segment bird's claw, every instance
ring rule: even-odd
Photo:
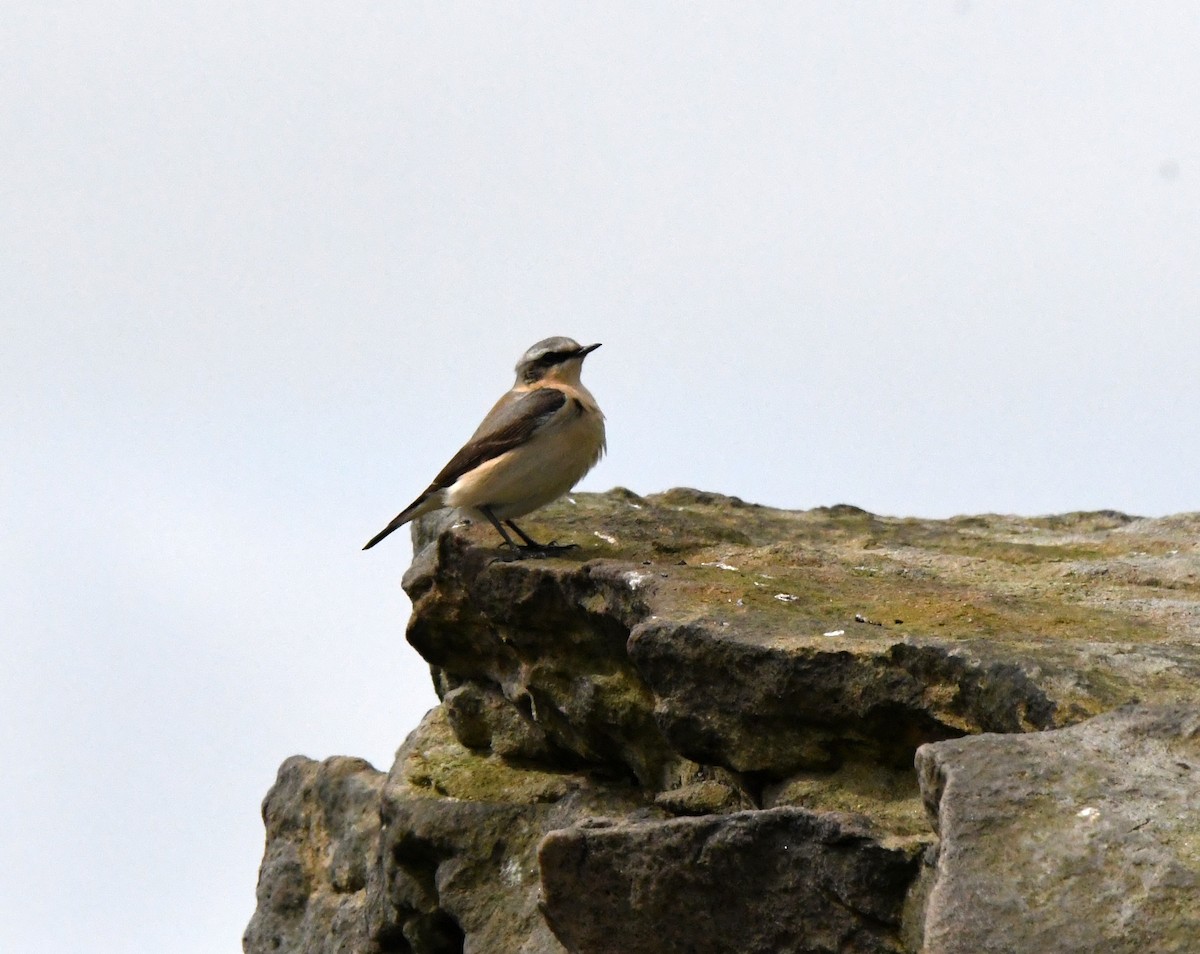
[[[561,545],[553,540],[549,543],[544,545],[539,545],[522,548],[523,550],[533,551],[533,555],[540,556],[549,556],[564,553],[579,548],[579,544],[565,544]]]

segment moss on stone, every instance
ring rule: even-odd
[[[454,736],[440,707],[425,722],[419,745],[407,753],[403,766],[403,777],[415,797],[438,797],[489,803],[528,804],[557,801],[579,787],[581,780],[578,776],[566,771],[551,771],[541,767],[513,764],[498,756],[477,753],[461,745]]]
[[[898,837],[921,836],[932,841],[933,832],[924,807],[916,777],[912,771],[891,769],[877,764],[861,762],[849,762],[831,772],[803,772],[772,786],[763,793],[764,808],[788,805],[819,811],[837,811],[863,815],[885,834]]]

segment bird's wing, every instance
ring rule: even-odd
[[[425,491],[367,543],[363,549],[369,549],[414,517],[431,495],[453,484],[458,478],[487,461],[523,444],[567,402],[567,395],[553,387],[540,387],[527,392],[509,392],[494,406],[470,440],[441,471]]]
[[[471,439],[451,460],[434,479],[425,494],[448,487],[460,477],[484,463],[523,444],[567,402],[567,395],[554,387],[539,387],[524,393],[512,400],[506,398],[497,403]]]

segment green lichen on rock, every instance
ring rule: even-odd
[[[431,712],[423,725],[419,744],[406,747],[403,759],[398,761],[399,774],[414,797],[447,798],[489,803],[532,804],[558,801],[581,786],[579,775],[564,771],[551,771],[531,764],[521,765],[497,755],[475,752],[466,748],[455,738],[443,709],[439,707]]]
[[[502,758],[466,748],[456,740],[442,706],[432,710],[402,746],[381,790],[376,809],[380,823],[379,848],[366,919],[373,944],[370,954],[409,950],[413,954],[444,954],[454,950],[509,951],[530,954],[565,954],[539,912],[537,848],[547,834],[593,816],[666,817],[643,793],[624,781],[600,780],[586,773],[516,765]]]
[[[569,497],[521,522],[532,536],[580,545],[553,559],[512,560],[490,528],[438,513],[414,525],[415,561],[403,580],[414,604],[407,639],[429,663],[441,704],[407,740],[386,778],[358,761],[289,760],[267,802],[268,850],[247,952],[350,950],[428,954],[476,950],[553,954],[613,950],[612,917],[622,919],[624,953],[726,950],[735,935],[755,954],[795,950],[914,951],[933,938],[949,953],[957,936],[980,939],[954,920],[973,916],[969,892],[989,891],[987,877],[1037,865],[1044,841],[1093,817],[1071,801],[1093,791],[1116,844],[1157,852],[1164,878],[1191,888],[1196,882],[1195,718],[1180,709],[1181,756],[1140,758],[1142,728],[1128,736],[1133,795],[1159,787],[1187,809],[1166,826],[1131,817],[1120,795],[1125,761],[1115,756],[1092,778],[1087,758],[1073,758],[1059,797],[1024,792],[1008,838],[990,838],[995,819],[970,808],[1010,774],[986,754],[1035,750],[1004,740],[1044,737],[1135,700],[1167,706],[1192,701],[1200,680],[1200,513],[1148,520],[1108,511],[1027,518],[992,514],[937,520],[882,517],[847,504],[792,512],[684,488],[645,497],[620,489]],[[1193,927],[1187,912],[1161,913],[1183,895],[1155,889],[1135,898],[1137,917]],[[640,907],[655,885],[686,885],[696,924],[671,924],[672,891]],[[1096,882],[1104,853],[1057,857],[1059,877]],[[1058,904],[1057,886],[1032,870],[1011,905]],[[771,851],[770,867],[740,851],[751,843]],[[685,845],[694,864],[661,853],[661,845]],[[753,939],[721,912],[755,919]],[[592,873],[612,888],[601,898],[587,895]],[[749,883],[760,885],[767,903],[744,895]],[[953,880],[970,889],[956,908]],[[1038,771],[1058,786],[1053,760]]]
[[[800,773],[770,787],[764,793],[764,807],[789,805],[824,812],[832,811],[864,816],[881,830],[898,837],[925,837],[931,830],[915,773],[908,769],[896,769],[864,762],[849,762],[830,772],[811,771]]]
[[[935,520],[881,517],[848,505],[789,512],[704,492],[679,489],[643,498],[625,490],[573,496],[536,514],[525,527],[535,536],[576,542],[579,548],[555,559],[509,561],[487,527],[431,517],[415,529],[419,555],[405,581],[416,605],[408,637],[435,667],[440,692],[469,684],[490,697],[490,721],[476,719],[459,740],[491,752],[627,772],[650,791],[669,791],[684,761],[731,770],[751,793],[801,772],[840,772],[845,764],[905,769],[919,744],[978,731],[1020,732],[1067,725],[1137,698],[1189,699],[1200,673],[1193,636],[1200,627],[1200,554],[1190,533],[1200,530],[1200,516],[1145,520],[1105,511],[1033,519],[995,515]]]

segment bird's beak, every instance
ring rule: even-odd
[[[578,357],[582,358],[583,357],[600,347],[601,347],[601,343],[596,343],[587,346],[581,347],[578,353]]]

